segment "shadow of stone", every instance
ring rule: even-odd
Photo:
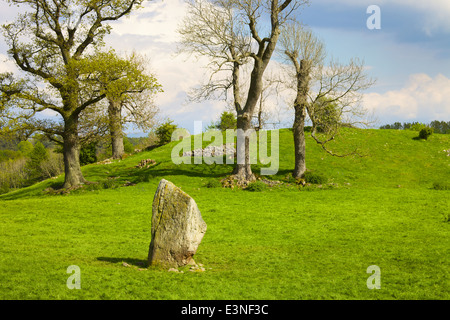
[[[119,263],[124,263],[140,268],[144,268],[148,267],[148,264],[147,260],[138,259],[134,258],[121,258],[103,257],[98,257],[97,260],[112,263],[114,264]]]

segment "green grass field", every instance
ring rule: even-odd
[[[450,182],[450,157],[445,150],[450,149],[450,135],[433,134],[428,141],[413,140],[417,133],[410,131],[346,129],[332,146],[335,150],[346,152],[358,146],[365,157],[336,158],[325,153],[309,138],[307,142],[307,167],[330,178],[329,183],[321,186],[299,187],[294,184],[285,184],[259,192],[204,187],[208,181],[221,179],[231,173],[232,165],[174,165],[169,157],[174,143],[109,164],[84,166],[83,172],[87,180],[101,182],[64,195],[57,195],[44,191],[62,184],[62,177],[44,182],[0,196],[0,299],[231,299],[449,299],[450,225],[449,220],[450,190],[435,190],[432,184],[445,185]],[[152,200],[158,184],[162,178],[172,181],[195,199],[208,228],[194,259],[205,266],[206,271],[177,273],[145,266],[150,238]],[[293,140],[291,130],[280,130],[280,171],[269,179],[284,180],[293,167]],[[66,271],[70,265],[79,265],[81,272],[81,290],[68,290],[66,283],[70,275]],[[370,265],[379,265],[381,272],[381,289],[368,290],[366,283],[370,275],[366,271]],[[158,165],[143,169],[135,169],[140,160],[149,158],[156,160]],[[128,181],[133,185],[126,187],[116,187]],[[259,174],[259,165],[254,165],[254,172]]]

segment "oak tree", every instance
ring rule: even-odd
[[[98,52],[92,55],[89,59],[92,66],[91,70],[96,70],[94,75],[91,74],[89,78],[93,88],[97,88],[106,95],[105,103],[107,104],[106,121],[99,118],[98,126],[107,126],[111,143],[112,155],[113,159],[121,159],[124,153],[123,132],[123,127],[128,123],[132,123],[139,128],[145,131],[150,129],[154,126],[158,109],[154,102],[154,98],[157,93],[162,91],[161,87],[154,75],[148,72],[147,62],[141,54],[133,53],[125,57],[121,57],[112,50],[105,52]],[[97,114],[101,115],[104,106],[100,104],[97,109]]]
[[[85,183],[80,167],[79,154],[80,143],[78,135],[80,114],[89,107],[97,103],[106,97],[106,93],[89,87],[85,81],[94,70],[89,70],[85,56],[103,45],[104,36],[110,32],[109,22],[120,19],[141,5],[142,0],[8,0],[13,5],[27,6],[28,11],[19,15],[15,21],[2,26],[4,36],[9,48],[8,53],[22,72],[23,77],[10,82],[8,77],[2,77],[2,103],[6,101],[19,110],[14,116],[8,115],[10,121],[16,122],[20,119],[26,121],[32,119],[39,112],[50,110],[60,115],[62,119],[62,123],[50,122],[42,128],[61,135],[64,145],[63,149],[65,172],[64,189]]]

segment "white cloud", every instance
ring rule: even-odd
[[[17,71],[17,68],[14,62],[7,57],[6,55],[2,54],[0,54],[0,73],[3,72],[11,72],[13,73]]]
[[[206,101],[202,103],[186,103],[186,92],[194,86],[200,84],[205,77],[204,71],[205,61],[185,58],[185,56],[175,55],[178,38],[177,28],[180,22],[184,17],[186,12],[186,5],[184,0],[155,0],[144,2],[144,7],[131,13],[128,17],[112,23],[112,33],[105,38],[106,44],[122,54],[128,54],[134,51],[145,55],[150,61],[149,69],[156,74],[158,81],[162,84],[164,92],[157,95],[156,102],[163,115],[171,118],[178,124],[189,129],[193,128],[194,121],[203,121],[205,125],[218,118],[219,114],[225,109],[225,103],[221,101]],[[20,9],[1,4],[0,20],[3,24],[7,20],[14,20]],[[0,72],[18,70],[12,61],[6,62],[7,56],[1,51],[0,56]],[[41,114],[41,115],[51,117],[55,115],[51,112]]]
[[[157,0],[155,1],[150,1],[145,3],[145,7],[136,11],[130,16],[112,24],[114,32],[120,35],[132,34],[134,35],[153,36],[160,42],[170,43],[178,40],[178,36],[176,30],[178,27],[178,23],[185,16],[186,8],[186,3],[182,0]]]
[[[112,24],[113,28],[112,33],[106,40],[115,50],[129,53],[134,50],[144,54],[150,59],[151,64],[150,69],[155,72],[159,82],[163,85],[164,93],[159,94],[156,101],[163,114],[171,118],[180,125],[191,130],[194,120],[201,120],[206,124],[217,119],[219,114],[225,109],[225,103],[221,101],[207,101],[203,103],[186,103],[186,92],[194,86],[200,84],[205,77],[203,66],[204,62],[175,55],[176,45],[178,38],[176,30],[186,11],[186,6],[183,0],[153,0],[144,3],[144,8],[136,11],[128,17]],[[434,74],[428,61],[417,65],[417,51],[410,50],[403,56],[404,49],[401,53],[402,66],[408,67],[407,74],[417,71],[402,88],[381,93],[370,93],[365,95],[365,106],[383,119],[399,119],[407,121],[429,121],[437,119],[450,120],[450,80],[441,74],[433,78],[423,73]],[[450,15],[450,0],[435,0],[427,2],[416,0],[390,0],[389,4],[393,3],[403,7],[422,11],[430,23],[423,23],[430,33],[446,25],[450,31],[450,20],[444,19]],[[371,4],[378,4],[383,11],[383,5],[387,4],[388,0],[322,0],[323,3],[328,3],[359,6],[363,9],[362,14],[366,14],[364,8]],[[383,70],[391,69],[392,50],[385,54],[383,49],[379,49],[370,62],[376,72],[383,62]],[[0,21],[10,20],[16,8],[7,9],[0,14]],[[13,71],[15,67],[13,63],[0,63],[0,72]],[[346,50],[358,41],[344,41]],[[428,65],[427,70],[413,69],[418,65]],[[0,54],[0,61],[7,59],[6,55]],[[351,52],[357,51],[359,47],[355,45]],[[0,9],[6,8],[3,3]],[[277,106],[276,101],[272,105]],[[398,70],[398,65],[394,69]]]
[[[446,0],[435,0],[431,1],[415,0],[390,0],[389,3],[395,4],[406,9],[409,8],[415,9],[417,11],[423,13],[424,19],[422,28],[425,33],[430,36],[437,31],[441,31],[450,32],[450,22],[448,18],[450,14],[450,1]],[[380,1],[381,6],[389,1],[386,0]],[[411,21],[411,25],[412,24],[417,22]]]
[[[149,69],[155,74],[164,91],[158,95],[155,101],[164,116],[168,116],[181,126],[193,131],[194,121],[203,121],[204,125],[208,125],[212,120],[216,120],[225,107],[225,103],[221,101],[206,101],[202,103],[187,103],[187,92],[193,87],[202,83],[205,77],[205,72],[203,68],[207,62],[203,60],[189,59],[184,55],[176,55],[177,42],[179,38],[177,30],[179,22],[185,17],[186,7],[184,0],[160,0],[145,3],[145,8],[136,11],[128,18],[113,24],[112,34],[107,39],[107,43],[118,51],[127,52],[136,51],[146,56],[150,61]]]
[[[23,11],[23,9],[18,6],[13,5],[9,5],[2,1],[1,5],[0,16],[0,20],[2,24],[4,23],[13,22],[16,18],[18,13],[24,12]]]
[[[428,123],[433,120],[439,120],[448,121],[450,118],[450,79],[441,74],[433,78],[426,74],[417,74],[411,75],[406,85],[400,90],[389,91],[385,93],[371,93],[365,94],[364,103],[365,107],[374,113],[378,118],[383,120],[392,119],[396,121],[416,121]]]

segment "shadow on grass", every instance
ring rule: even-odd
[[[56,182],[49,180],[39,183],[26,187],[6,193],[0,196],[0,200],[14,200],[18,199],[29,198],[37,196],[42,196],[42,191],[49,187],[55,187],[62,186],[63,182]]]
[[[148,264],[147,260],[138,259],[132,258],[120,258],[102,257],[98,257],[97,260],[99,261],[108,262],[113,264],[120,263],[127,263],[127,264],[141,268],[144,268],[148,266]]]
[[[163,146],[163,144],[155,144],[157,145],[150,146],[146,148],[145,147],[145,151],[151,151],[155,149]]]
[[[104,185],[97,189],[115,188],[135,185],[141,183],[150,182],[154,179],[162,179],[168,176],[204,177],[211,178],[218,178],[227,176],[233,171],[233,167],[223,165],[222,169],[210,168],[206,165],[186,165],[182,169],[174,168],[167,168],[155,169],[158,165],[152,167],[143,169],[127,168],[120,168],[106,174],[101,175],[97,172],[95,173],[97,181],[92,181],[89,185]],[[14,200],[35,197],[39,197],[43,195],[45,189],[50,188],[56,191],[62,191],[63,182],[58,182],[50,181],[40,185],[35,185],[15,191],[1,195],[0,200]],[[90,180],[92,174],[86,174],[86,179]],[[79,192],[85,189],[81,188],[78,190],[74,190]]]
[[[204,164],[194,164],[194,159],[191,159],[192,164],[184,164],[176,165],[169,161],[163,161],[151,166],[147,168],[138,168],[134,165],[126,164],[102,166],[98,165],[85,167],[83,171],[84,176],[90,183],[76,191],[77,192],[116,188],[137,185],[135,184],[152,182],[171,176],[184,176],[190,178],[206,178],[219,179],[231,175],[235,167],[235,164],[226,164],[226,159],[224,156],[223,164]],[[0,196],[0,200],[16,200],[31,197],[42,196],[48,187],[57,192],[62,191],[63,181],[47,181]],[[291,170],[280,170],[277,175],[272,177],[266,176],[266,178],[279,179],[286,175]],[[255,173],[259,173],[261,165],[252,165],[252,169]],[[52,195],[50,191],[47,195]]]
[[[234,168],[234,165],[218,164],[214,163],[210,165],[204,163],[200,164],[184,164],[176,165],[165,162],[159,162],[155,165],[153,165],[148,168],[125,167],[117,168],[112,172],[110,172],[110,176],[113,175],[120,178],[120,180],[125,179],[134,183],[147,182],[154,178],[163,178],[167,176],[184,176],[189,177],[212,178],[218,178],[230,175]]]
[[[283,177],[288,176],[286,175],[292,174],[293,170],[294,169],[284,169],[282,170],[278,170],[278,173],[277,171],[276,176]]]

